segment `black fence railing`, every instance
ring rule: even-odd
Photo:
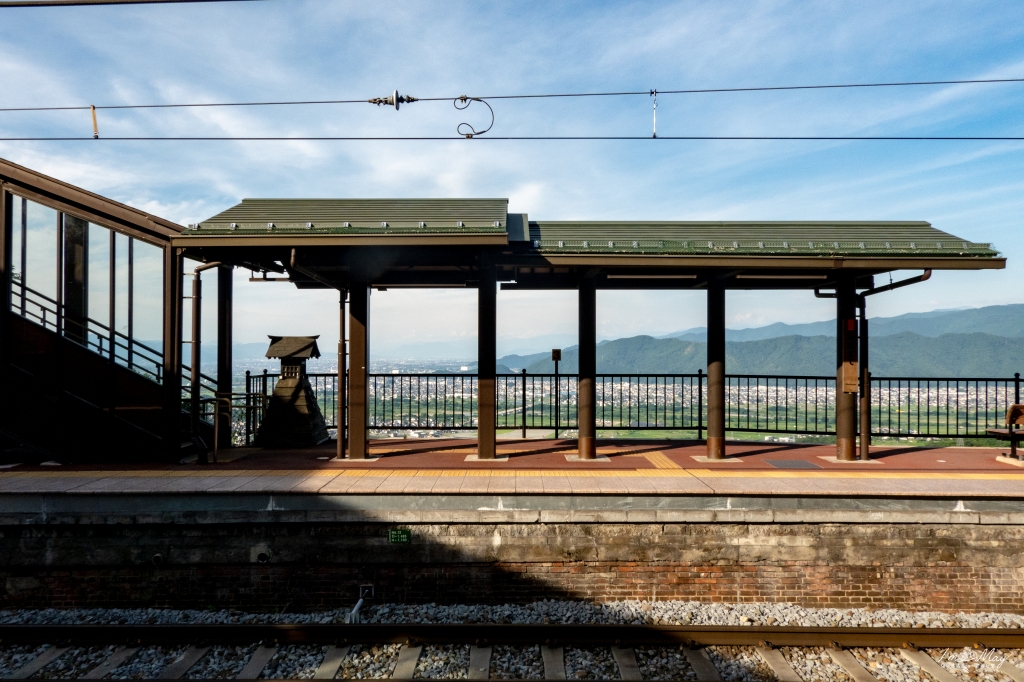
[[[111,331],[110,326],[92,318],[76,319],[65,314],[67,308],[54,299],[25,285],[17,279],[12,279],[12,291],[11,310],[25,318],[80,345],[104,358],[110,359],[112,355],[115,363],[158,383],[163,383],[163,352],[116,330]],[[212,425],[214,420],[213,405],[216,388],[216,378],[200,373],[201,389],[200,418]],[[189,411],[191,406],[191,366],[182,364],[182,388],[183,410]]]
[[[986,429],[1002,426],[1008,406],[1020,402],[1020,374],[1012,378],[937,379],[917,378],[871,378],[871,434],[892,437],[986,437]],[[726,376],[726,431],[830,436],[835,434],[836,385],[834,376],[732,375]],[[700,439],[707,427],[707,377],[702,371],[695,374],[598,374],[596,388],[596,428],[621,432],[661,430],[692,432]],[[368,388],[368,428],[380,431],[452,431],[477,429],[478,378],[472,374],[370,374]],[[496,376],[496,428],[504,430],[545,429],[559,434],[578,429],[578,376],[522,373]],[[244,429],[246,443],[257,432],[267,400],[279,375],[266,372],[247,376]],[[310,380],[330,428],[336,428],[337,400],[337,374],[310,374]]]
[[[64,314],[64,307],[54,299],[25,285],[17,279],[12,279],[12,293],[11,310],[25,318],[78,343],[106,358],[110,358],[112,353],[116,363],[147,377],[158,383],[162,382],[163,353],[153,348],[121,332],[111,330],[109,325],[88,317],[82,320],[72,318]]]

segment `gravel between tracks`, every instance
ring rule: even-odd
[[[396,664],[401,646],[397,644],[381,644],[377,645],[354,645],[344,658],[335,678],[352,679],[376,679],[390,677]]]
[[[539,645],[527,646],[495,645],[492,650],[490,669],[490,679],[544,679],[543,659]]]
[[[566,676],[568,680],[578,679],[607,680],[619,679],[619,671],[610,649],[606,647],[565,647],[564,656]]]
[[[320,645],[289,645],[280,647],[265,667],[259,678],[263,679],[311,679],[322,661],[328,647]]]
[[[697,680],[696,675],[685,656],[682,648],[664,647],[639,647],[634,650],[642,676],[646,680]]]
[[[754,647],[734,646],[711,646],[706,648],[707,653],[725,682],[773,682],[775,678],[771,670],[757,653]]]
[[[852,680],[842,667],[835,663],[824,647],[780,647],[780,651],[796,672],[805,682],[852,682]]]
[[[929,649],[924,651],[946,670],[959,678],[973,682],[1006,682],[1007,678],[997,672],[997,668],[1004,658],[1005,653],[998,650],[975,650],[970,648],[952,649]]]
[[[417,662],[415,676],[419,678],[442,679],[464,679],[468,677],[468,671],[470,660],[470,645],[429,645],[424,647]]]
[[[115,650],[116,646],[108,646],[104,647],[74,647],[70,649],[32,676],[33,679],[67,679],[80,677],[104,661]]]
[[[162,647],[158,646],[142,647],[135,655],[111,672],[109,676],[112,679],[138,679],[155,678],[166,666],[179,657],[186,650],[185,646]]]
[[[870,610],[862,609],[807,608],[792,604],[709,604],[679,601],[625,601],[594,604],[585,602],[544,600],[522,605],[497,605],[381,604],[364,608],[363,623],[600,623],[695,625],[769,625],[852,627],[985,627],[1024,628],[1024,614],[912,612],[891,609]],[[166,609],[41,609],[37,610],[0,610],[0,624],[184,624],[277,623],[344,623],[348,608],[312,613],[249,613],[232,610],[210,611]]]
[[[186,673],[185,679],[232,679],[241,671],[258,647],[258,643],[247,646],[232,646],[220,645],[212,646],[208,652]]]
[[[36,657],[49,647],[49,645],[13,645],[0,647],[0,677],[6,677],[25,664]]]
[[[931,682],[932,678],[928,677],[918,667],[907,661],[902,657],[897,649],[885,648],[862,648],[849,650],[881,682],[915,682],[919,680],[927,680]]]

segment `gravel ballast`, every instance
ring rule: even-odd
[[[490,679],[544,679],[543,659],[539,645],[527,646],[495,645],[492,650],[490,668]]]
[[[144,679],[157,677],[162,670],[173,661],[180,657],[185,650],[185,646],[162,647],[158,646],[142,647],[128,660],[111,672],[108,677],[112,679]]]
[[[264,668],[260,678],[265,679],[311,679],[322,661],[328,647],[317,645],[290,645],[280,647]]]
[[[564,657],[566,676],[568,680],[578,679],[605,680],[619,679],[619,670],[609,647],[565,647],[564,652]]]
[[[642,676],[645,680],[696,680],[697,677],[681,648],[667,647],[636,647],[635,653]]]
[[[340,679],[376,679],[390,677],[396,665],[401,645],[397,644],[381,644],[377,645],[353,645],[343,660],[336,677]]]
[[[796,672],[805,682],[852,682],[852,680],[842,667],[835,663],[824,647],[781,647],[780,651]]]
[[[775,678],[770,668],[757,653],[754,647],[730,646],[711,646],[705,648],[709,657],[725,682],[773,682]]]
[[[595,604],[586,602],[543,600],[525,604],[487,605],[394,604],[388,603],[364,607],[361,615],[366,623],[540,623],[706,625],[768,625],[847,627],[921,627],[1024,628],[1024,616],[1016,614],[982,613],[909,612],[891,609],[862,609],[808,608],[793,604],[730,604],[675,601],[624,601]],[[0,610],[0,624],[181,624],[278,623],[286,624],[343,623],[350,608],[312,613],[249,613],[232,610],[210,611],[168,609],[70,609]]]
[[[442,679],[464,679],[468,677],[468,671],[470,660],[470,645],[430,645],[423,648],[416,665],[415,677],[419,678]]]
[[[0,677],[7,677],[16,670],[45,651],[50,645],[12,645],[8,646],[0,647]]]
[[[212,646],[208,652],[186,673],[185,679],[232,679],[241,671],[258,647],[257,643],[247,646],[228,646],[222,645]]]
[[[34,679],[62,679],[77,678],[82,676],[104,661],[116,649],[115,645],[105,647],[73,647],[69,649],[48,665],[31,677]]]
[[[915,665],[905,660],[896,649],[886,648],[861,648],[849,650],[880,682],[916,682],[920,680],[927,680],[933,682],[932,678],[928,677]]]

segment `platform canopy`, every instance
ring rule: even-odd
[[[174,237],[174,244],[198,259],[231,263],[267,273],[287,273],[287,279],[300,288],[345,287],[349,281],[367,282],[377,287],[475,286],[481,267],[494,267],[504,288],[532,289],[575,288],[581,277],[593,278],[602,289],[703,288],[710,276],[724,279],[732,289],[828,288],[840,277],[857,279],[858,287],[872,287],[871,276],[901,269],[999,269],[1006,261],[990,244],[975,243],[940,230],[923,221],[530,221],[527,215],[507,213],[507,199],[248,199]]]

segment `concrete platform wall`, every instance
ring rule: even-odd
[[[606,601],[624,599],[674,599],[734,602],[790,602],[818,606],[1024,612],[1024,524],[1014,514],[896,510],[889,511],[790,511],[786,522],[760,510],[650,512],[667,520],[628,520],[640,513],[616,510],[553,519],[528,511],[426,511],[379,514],[351,511],[291,511],[171,513],[93,513],[7,514],[0,518],[0,603],[4,608],[115,606],[231,607],[260,610],[328,608],[353,604],[360,584],[374,583],[377,601],[432,602],[522,602],[546,597]],[[409,528],[411,544],[389,544],[388,529]],[[396,517],[419,516],[419,523]]]

